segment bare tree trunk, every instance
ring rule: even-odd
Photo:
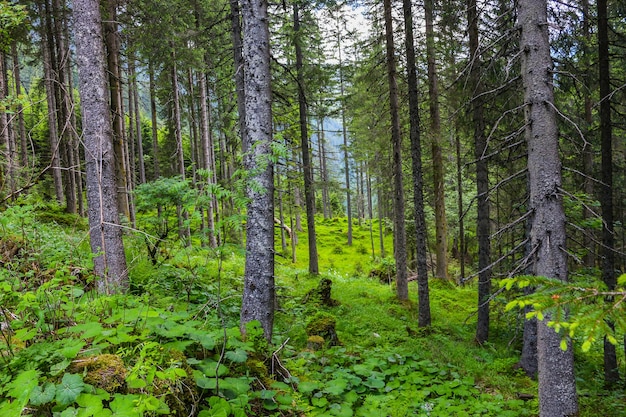
[[[447,225],[445,209],[444,171],[441,144],[441,128],[438,86],[438,79],[436,67],[433,20],[434,8],[433,0],[424,0],[428,77],[430,104],[431,132],[431,144],[433,164],[434,198],[436,241],[436,277],[444,279],[448,279],[447,252]]]
[[[613,161],[612,138],[611,105],[611,82],[609,49],[607,0],[597,0],[598,28],[599,83],[600,89],[600,125],[601,147],[601,177],[602,181],[599,198],[602,211],[602,278],[609,290],[615,289],[617,282],[615,271],[613,192]],[[609,387],[614,386],[619,380],[619,371],[616,354],[616,347],[608,341],[605,336],[604,343],[604,368],[605,384]]]
[[[151,63],[149,63],[149,88],[150,94],[151,116],[152,139],[153,155],[153,163],[154,179],[158,179],[160,175],[158,136],[157,116],[156,101],[155,85],[154,76],[154,70]]]
[[[4,171],[4,178],[0,174],[0,180],[6,180],[9,184],[9,193],[13,195],[15,188],[15,175],[12,147],[12,140],[10,132],[10,126],[8,117],[6,112],[2,111],[0,114],[0,160],[4,159],[7,162],[5,166],[0,167],[0,172]],[[0,102],[8,96],[8,82],[6,61],[4,52],[0,51]],[[0,181],[0,190],[4,189],[4,183]]]
[[[318,275],[319,271],[317,245],[315,227],[315,194],[313,176],[313,170],[309,145],[306,96],[304,90],[303,57],[300,32],[300,24],[298,3],[294,3],[293,8],[294,34],[294,38],[296,57],[296,67],[298,83],[298,92],[299,118],[304,182],[305,201],[307,222],[309,261],[309,273],[313,275]]]
[[[90,242],[94,260],[95,273],[98,277],[97,286],[99,292],[104,293],[124,292],[128,287],[128,276],[118,212],[113,145],[113,136],[110,111],[108,103],[105,67],[104,47],[102,43],[101,22],[99,3],[95,0],[73,0],[74,25],[76,32],[75,38],[83,123],[87,178],[87,195],[89,210]]]
[[[271,340],[273,328],[275,298],[274,279],[274,201],[273,166],[268,157],[271,153],[272,131],[270,58],[267,1],[242,0],[243,29],[243,52],[246,95],[245,104],[245,135],[248,142],[245,147],[248,151],[245,155],[245,168],[251,172],[250,183],[246,191],[249,200],[246,233],[246,262],[244,276],[244,288],[241,313],[241,329],[245,334],[245,324],[253,320],[258,320],[262,326],[267,340]]]
[[[391,128],[391,136],[393,148],[393,167],[394,195],[393,199],[394,215],[394,253],[396,264],[396,281],[397,299],[402,300],[408,300],[408,292],[406,237],[404,218],[404,200],[402,170],[402,140],[400,128],[398,95],[397,88],[397,78],[393,32],[393,26],[391,6],[391,0],[384,0],[384,13],[385,27],[387,72],[389,85]]]
[[[568,277],[566,253],[565,217],[560,189],[561,185],[561,165],[558,149],[558,130],[554,103],[552,61],[548,33],[546,0],[523,0],[518,3],[519,23],[521,27],[521,67],[524,92],[530,197],[529,208],[532,212],[532,226],[530,238],[534,255],[532,259],[534,274],[566,281]],[[551,320],[548,314],[544,320],[538,323],[538,359],[540,416],[578,416],[578,408],[573,361],[573,349],[570,342],[566,351],[560,349],[561,336],[546,324]]]
[[[18,132],[20,140],[20,164],[24,167],[28,167],[28,148],[27,137],[25,127],[23,109],[22,105],[18,103],[17,108]],[[17,49],[17,43],[13,41],[11,48],[12,48],[13,74],[15,82],[15,93],[17,97],[21,96],[21,71],[19,63],[19,55]]]
[[[203,156],[203,167],[208,171],[207,182],[209,185],[215,182],[216,169],[213,151],[213,138],[209,122],[210,118],[208,106],[207,88],[206,77],[202,72],[199,76],[200,102],[200,125],[201,145]],[[214,213],[215,209],[213,197],[207,207],[207,223],[209,246],[213,248],[217,247],[217,241],[215,232]]]
[[[235,72],[235,84],[237,96],[237,104],[239,116],[239,125],[242,142],[242,153],[248,152],[245,147],[248,142],[245,138],[245,101],[244,68],[242,53],[242,40],[240,14],[240,9],[238,0],[230,0],[231,20],[233,49]]]
[[[56,200],[59,204],[63,204],[64,198],[63,185],[58,134],[57,125],[57,105],[55,95],[55,77],[53,71],[51,51],[52,51],[51,29],[47,30],[46,28],[51,26],[48,21],[52,17],[44,9],[43,5],[39,3],[38,8],[39,14],[46,23],[42,24],[41,40],[42,44],[41,49],[43,57],[44,77],[44,81],[48,110],[48,119],[49,137],[51,152],[50,166],[52,173],[54,183]]]
[[[412,162],[414,209],[416,236],[417,262],[418,288],[418,326],[423,327],[431,325],[431,319],[429,295],[426,239],[427,233],[424,209],[423,188],[422,163],[419,109],[418,87],[415,53],[412,10],[411,0],[403,0],[403,9],[405,33],[405,44],[407,60],[407,72],[409,107],[411,152]]]
[[[116,166],[116,176],[118,191],[118,196],[119,212],[130,219],[130,209],[128,193],[126,156],[125,147],[124,111],[123,105],[121,75],[120,54],[120,44],[117,20],[117,5],[118,0],[106,0],[107,19],[104,25],[105,31],[105,40],[107,52],[107,65],[109,77],[110,99],[113,124],[115,158]]]
[[[129,85],[129,89],[132,90],[132,95],[134,107],[134,120],[130,120],[131,126],[134,121],[136,137],[137,155],[138,159],[139,183],[143,185],[146,181],[145,161],[143,149],[143,138],[141,122],[141,115],[138,89],[137,82],[137,75],[135,67],[135,57],[131,56],[129,59],[129,70],[130,76]]]
[[[347,123],[345,112],[345,91],[343,71],[341,31],[337,31],[338,41],[339,74],[340,78],[341,111],[342,123],[343,152],[346,190],[346,207],[348,224],[347,235],[347,242],[348,246],[352,246],[353,235],[352,220],[351,194],[350,185],[350,178],[349,155],[348,146]]]
[[[491,294],[491,282],[490,257],[491,250],[489,237],[490,233],[489,178],[487,159],[486,155],[487,145],[483,112],[483,106],[481,72],[479,44],[478,18],[476,0],[468,0],[468,22],[470,61],[470,86],[472,93],[472,106],[475,148],[477,196],[477,232],[479,257],[478,268],[478,314],[476,336],[476,341],[481,344],[487,341],[489,333],[490,314],[489,301]]]

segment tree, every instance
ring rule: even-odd
[[[402,145],[399,116],[399,106],[395,52],[393,33],[393,28],[391,0],[384,0],[384,9],[386,52],[387,71],[389,90],[391,125],[391,137],[393,149],[393,183],[394,195],[393,199],[394,221],[394,251],[396,263],[396,286],[398,299],[403,300],[408,299],[407,262],[406,235],[404,217],[404,203],[402,157],[401,153]]]
[[[467,9],[470,61],[470,78],[472,118],[474,133],[476,173],[477,203],[477,230],[479,259],[478,264],[478,315],[476,337],[477,343],[483,343],[488,339],[489,329],[489,299],[491,291],[490,249],[490,227],[489,186],[489,176],[486,151],[487,151],[487,140],[485,134],[485,127],[483,103],[483,88],[481,78],[481,59],[479,49],[479,19],[476,0],[469,0]]]
[[[243,31],[243,48],[245,99],[245,136],[248,142],[243,148],[249,150],[244,156],[245,167],[249,172],[246,194],[249,200],[247,213],[246,240],[246,259],[244,275],[244,288],[240,318],[243,333],[245,324],[256,319],[261,323],[266,338],[271,341],[274,313],[274,230],[273,167],[271,159],[272,125],[270,57],[267,1],[243,0],[241,4]]]
[[[425,20],[428,86],[430,99],[429,104],[431,128],[431,143],[433,171],[434,191],[435,224],[436,244],[436,277],[446,279],[448,275],[447,268],[447,226],[445,208],[444,175],[444,171],[441,144],[441,119],[440,115],[438,77],[436,67],[434,21],[434,0],[424,0]]]
[[[420,327],[429,326],[431,323],[426,245],[426,228],[424,208],[420,127],[419,116],[419,103],[417,87],[417,69],[416,71],[412,10],[411,0],[403,0],[403,8],[406,38],[405,43],[407,62],[407,72],[410,126],[410,134],[412,165],[415,221],[416,237],[419,310],[418,323]]]
[[[309,142],[308,131],[307,108],[307,101],[305,93],[305,82],[303,68],[302,35],[300,27],[299,6],[297,2],[293,6],[294,38],[296,57],[296,64],[298,92],[299,121],[302,156],[302,165],[304,180],[305,201],[307,221],[307,230],[309,253],[309,273],[313,275],[319,274],[317,246],[315,228],[315,194],[313,180],[313,172]]]
[[[119,222],[111,116],[108,104],[104,46],[102,42],[102,22],[98,0],[73,0],[73,11],[76,51],[82,114],[83,138],[85,151],[88,212],[91,251],[94,255],[94,268],[98,278],[97,288],[100,293],[115,293],[125,291],[128,287],[128,274],[122,238],[122,231]]]
[[[608,26],[607,0],[598,0],[597,4],[598,18],[598,53],[599,59],[600,113],[601,161],[601,183],[599,197],[602,210],[602,278],[609,290],[614,290],[617,284],[615,273],[614,232],[613,193],[613,163],[612,140],[611,107],[611,85]],[[607,386],[613,386],[619,379],[619,371],[617,362],[615,345],[609,342],[605,336],[604,345],[604,370],[605,382]]]
[[[526,125],[525,132],[528,149],[528,165],[531,219],[531,229],[530,233],[533,273],[537,275],[566,281],[568,276],[566,253],[565,216],[563,208],[561,190],[561,165],[558,146],[558,131],[554,101],[552,62],[548,32],[546,0],[523,0],[518,3],[518,13],[521,30],[521,69],[524,93]],[[538,363],[540,416],[574,416],[578,414],[578,407],[573,365],[573,354],[571,342],[564,351],[560,348],[561,336],[547,325],[551,318],[547,317],[538,324]]]

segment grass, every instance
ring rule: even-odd
[[[306,233],[299,233],[296,262],[285,256],[276,257],[277,308],[273,346],[264,345],[256,330],[250,328],[247,342],[239,337],[238,324],[245,250],[233,244],[214,250],[199,247],[181,248],[171,241],[157,267],[149,263],[142,240],[130,235],[127,241],[132,293],[119,298],[98,296],[73,275],[77,265],[84,274],[89,257],[84,228],[75,229],[71,222],[32,225],[27,209],[18,215],[6,211],[0,241],[22,242],[23,248],[0,274],[2,313],[15,315],[13,338],[0,343],[1,359],[9,366],[0,372],[0,411],[13,410],[19,400],[40,416],[88,410],[82,404],[89,400],[95,408],[113,404],[133,415],[149,415],[182,406],[171,397],[162,396],[162,389],[198,385],[194,390],[173,395],[191,395],[199,401],[200,417],[209,415],[356,416],[392,415],[447,416],[537,416],[537,384],[514,367],[519,357],[521,320],[517,312],[504,312],[502,296],[493,302],[490,342],[479,347],[474,341],[476,300],[476,285],[458,286],[450,281],[430,280],[430,295],[433,326],[424,330],[417,327],[417,285],[410,282],[410,301],[397,302],[393,285],[369,277],[370,269],[391,261],[380,259],[376,222],[373,226],[376,253],[372,256],[369,226],[354,224],[353,246],[347,246],[346,219],[321,220],[317,223],[320,277],[309,275]],[[582,416],[626,416],[623,392],[602,390],[600,345],[585,353],[575,350]],[[92,390],[69,365],[89,352],[111,356],[134,390],[105,393]],[[320,311],[334,316],[341,346],[312,351],[307,346],[306,324]],[[305,296],[324,277],[333,281],[332,297],[339,303],[331,308],[304,302]],[[267,374],[276,350],[290,377]],[[28,383],[27,387],[39,395],[26,397],[19,389],[23,379],[37,376],[40,389]],[[386,252],[392,252],[392,236],[385,234]],[[57,397],[45,397],[42,392],[57,392]],[[520,393],[532,397],[527,401],[518,400]],[[26,221],[10,223],[11,215]],[[70,380],[76,389],[64,389]],[[223,391],[217,392],[218,375]]]

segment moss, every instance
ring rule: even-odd
[[[336,318],[331,314],[324,312],[318,312],[311,318],[306,327],[306,332],[309,338],[316,336],[322,338],[330,346],[335,346],[340,344],[335,328],[336,328]]]
[[[325,342],[324,338],[318,335],[313,335],[308,337],[307,342],[307,349],[309,349],[315,351],[320,349],[324,346]]]
[[[102,389],[110,393],[125,391],[125,380],[127,372],[124,364],[122,360],[118,355],[110,354],[103,354],[103,355],[81,358],[74,361],[71,368],[75,371],[86,370],[84,381],[89,384]]]
[[[305,296],[303,300],[304,303],[313,303],[321,306],[334,307],[340,304],[337,300],[332,299],[331,293],[332,291],[332,280],[323,277],[320,281],[317,287],[309,291]]]

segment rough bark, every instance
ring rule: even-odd
[[[489,298],[491,294],[491,285],[490,254],[491,250],[489,237],[490,233],[490,215],[488,166],[486,156],[487,144],[483,111],[483,106],[480,58],[478,20],[476,0],[468,0],[468,24],[470,59],[470,85],[472,93],[472,119],[474,127],[474,133],[476,168],[477,202],[477,232],[479,257],[478,268],[478,312],[476,338],[477,343],[481,344],[488,340],[490,317]]]
[[[42,44],[41,49],[43,57],[44,81],[48,110],[48,124],[50,148],[50,168],[52,173],[54,184],[56,200],[60,205],[64,200],[63,185],[57,125],[57,105],[55,95],[55,78],[52,65],[51,30],[46,30],[50,18],[50,14],[45,12],[43,5],[39,3],[38,8],[40,15],[45,16],[46,23],[42,25],[41,34],[41,40]]]
[[[239,125],[242,144],[242,152],[248,152],[243,146],[248,143],[245,137],[245,102],[244,67],[242,53],[242,41],[240,8],[238,0],[230,0],[231,20],[231,33],[233,45],[233,52],[235,71],[234,75],[236,91],[238,114],[239,112]]]
[[[386,50],[387,72],[389,87],[390,113],[391,119],[391,137],[393,149],[393,178],[394,240],[394,253],[396,265],[396,281],[397,299],[402,300],[408,300],[408,292],[406,237],[404,218],[404,203],[402,169],[402,141],[399,117],[399,104],[397,82],[397,77],[391,5],[391,0],[384,0],[384,12],[385,28]]]
[[[608,25],[607,0],[598,0],[597,4],[598,20],[598,43],[600,102],[600,128],[601,150],[601,177],[602,183],[599,188],[599,199],[602,211],[602,247],[601,251],[602,259],[602,278],[609,290],[615,289],[617,282],[615,271],[615,254],[613,192],[613,161],[611,111],[611,86]],[[616,347],[605,338],[604,343],[604,367],[605,385],[614,386],[619,380],[619,372],[616,354]]]
[[[406,42],[407,69],[410,127],[410,134],[412,165],[416,239],[418,287],[418,323],[419,327],[429,326],[431,322],[429,295],[426,244],[426,226],[424,208],[420,124],[419,111],[418,87],[414,42],[412,8],[411,0],[403,0],[403,7]]]
[[[305,81],[303,70],[303,56],[301,40],[299,13],[299,7],[297,3],[293,5],[294,38],[296,57],[296,66],[298,85],[298,95],[299,121],[301,145],[302,157],[302,165],[304,181],[305,204],[307,221],[308,251],[309,253],[309,273],[313,275],[319,274],[319,270],[317,246],[315,226],[315,195],[313,177],[313,171],[308,133],[307,108],[307,104],[304,86]]]
[[[105,31],[105,40],[107,52],[107,64],[109,80],[110,96],[110,103],[112,116],[116,170],[116,176],[118,196],[119,212],[130,219],[130,210],[128,194],[127,173],[125,146],[124,112],[123,105],[121,76],[120,53],[120,43],[117,20],[117,4],[118,0],[106,0],[107,19],[104,25]]]
[[[215,167],[215,163],[213,153],[213,139],[209,123],[209,116],[206,79],[206,75],[200,72],[199,77],[200,103],[200,127],[201,145],[203,156],[203,168],[208,171],[207,183],[210,184],[214,183]],[[209,246],[213,248],[217,247],[217,243],[214,218],[214,206],[212,198],[207,207],[207,223]]]
[[[246,256],[244,276],[244,288],[241,313],[241,327],[244,332],[246,323],[257,319],[261,324],[266,338],[271,341],[273,326],[275,297],[274,278],[274,239],[273,212],[274,205],[273,166],[270,160],[272,134],[271,88],[269,37],[267,0],[243,0],[241,4],[243,27],[243,47],[245,98],[245,134],[248,152],[244,156],[245,167],[250,173],[246,194],[249,199],[246,232]]]
[[[521,67],[524,92],[530,199],[529,208],[532,212],[530,239],[533,253],[532,261],[534,274],[566,281],[568,275],[566,253],[565,218],[560,190],[561,182],[561,165],[558,148],[558,131],[554,101],[552,63],[548,33],[546,0],[521,0],[518,5],[518,14],[521,31]],[[538,364],[540,417],[577,416],[578,407],[573,362],[573,354],[571,342],[565,352],[560,348],[561,336],[546,324],[550,319],[549,315],[538,323]]]
[[[431,131],[431,144],[433,171],[436,248],[436,269],[435,273],[438,278],[448,279],[447,255],[447,225],[445,209],[444,176],[444,172],[441,142],[441,127],[438,85],[438,76],[436,68],[435,49],[435,39],[433,19],[434,7],[433,0],[424,0],[426,39],[427,69],[429,93]]]
[[[150,97],[151,119],[152,142],[153,152],[153,171],[154,179],[158,179],[160,175],[159,152],[158,139],[157,112],[154,74],[154,70],[151,63],[149,63],[149,87]]]
[[[119,223],[111,117],[107,94],[104,46],[102,42],[101,16],[98,0],[73,0],[73,10],[76,51],[82,114],[83,138],[85,149],[87,184],[88,217],[90,229],[90,242],[94,260],[95,273],[98,277],[97,288],[100,293],[114,293],[124,291],[128,288],[128,276],[121,229]]]
[[[348,246],[352,246],[353,235],[352,220],[352,206],[350,184],[350,177],[349,156],[348,145],[347,122],[345,112],[345,86],[343,69],[341,33],[338,29],[337,33],[338,39],[338,51],[340,86],[341,106],[342,128],[343,150],[343,156],[346,192],[346,210],[348,223],[347,234],[347,242]]]
[[[28,147],[26,131],[25,127],[23,109],[22,105],[18,103],[16,111],[17,111],[18,130],[20,147],[19,153],[20,157],[20,163],[22,167],[28,167]],[[13,41],[12,46],[13,72],[15,83],[15,92],[17,98],[22,94],[21,87],[21,69],[19,63],[19,56],[17,48],[17,43]]]

